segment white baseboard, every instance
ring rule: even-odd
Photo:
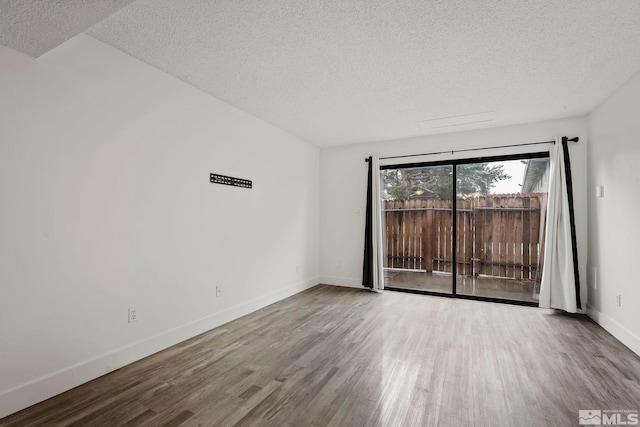
[[[347,278],[343,277],[329,276],[320,276],[320,283],[329,285],[349,287],[356,288],[364,289],[362,285],[362,280],[360,279]]]
[[[597,310],[592,306],[587,303],[587,315],[603,328],[613,335],[617,339],[630,349],[635,353],[640,356],[640,337],[632,332],[608,315]]]
[[[194,321],[163,332],[140,341],[114,350],[94,358],[65,368],[7,390],[0,391],[0,419],[87,382],[183,341],[305,290],[317,285],[321,281],[318,276],[269,294],[254,299]]]

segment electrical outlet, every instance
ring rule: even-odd
[[[299,265],[296,265],[295,272],[298,273],[299,273]]]
[[[621,294],[618,294],[616,297],[616,303],[618,307],[621,307]]]
[[[137,309],[133,308],[130,308],[128,311],[128,323],[130,323],[137,322],[138,318],[138,314]]]
[[[216,297],[221,297],[222,295],[222,287],[220,286],[216,286]]]
[[[594,266],[593,269],[592,273],[593,275],[592,277],[593,289],[597,289],[597,267]]]
[[[342,268],[342,260],[337,260],[336,263],[337,268],[340,269]]]

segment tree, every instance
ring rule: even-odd
[[[384,200],[428,199],[451,199],[453,175],[452,166],[445,165],[443,166],[433,166],[404,169],[387,169],[381,171],[381,175]],[[511,177],[504,172],[502,165],[492,165],[484,163],[457,165],[457,191],[458,197],[476,193],[487,194],[497,182]]]

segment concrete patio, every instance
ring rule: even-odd
[[[459,276],[457,278],[457,294],[510,300],[533,302],[538,302],[539,294],[539,284],[532,280],[509,279],[486,276]],[[450,273],[430,273],[426,272],[393,270],[385,269],[385,287],[427,291],[451,294],[452,290],[452,278]]]

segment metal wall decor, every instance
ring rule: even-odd
[[[210,182],[212,183],[221,184],[252,189],[252,181],[245,179],[232,177],[211,173],[210,176]]]

